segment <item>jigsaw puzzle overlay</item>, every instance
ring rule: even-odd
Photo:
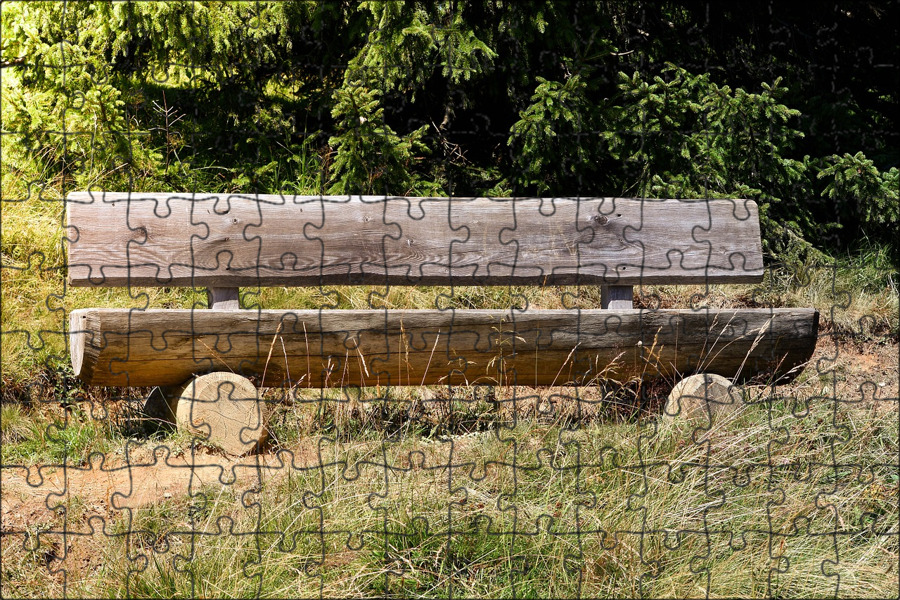
[[[810,12],[772,2],[749,4],[410,2],[47,2],[2,3],[2,355],[0,591],[4,597],[897,597],[900,593],[900,384],[898,272],[897,31],[900,5],[851,2]]]

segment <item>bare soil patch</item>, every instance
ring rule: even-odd
[[[94,455],[91,463],[80,467],[37,466],[17,468],[4,468],[2,472],[2,527],[5,532],[23,531],[29,527],[59,522],[61,514],[60,507],[68,507],[71,528],[72,516],[83,522],[93,517],[114,518],[128,509],[135,509],[169,498],[188,495],[210,486],[229,486],[235,490],[249,490],[259,485],[260,478],[286,467],[306,467],[318,464],[317,440],[310,438],[299,442],[290,451],[233,458],[204,447],[192,453],[175,452],[163,445],[129,446],[127,459],[121,456],[103,457]],[[77,507],[80,514],[71,515],[72,507]]]

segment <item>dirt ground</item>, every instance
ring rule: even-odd
[[[134,509],[215,485],[230,486],[237,491],[250,489],[258,485],[261,470],[269,471],[287,467],[281,457],[271,453],[236,458],[227,456],[210,448],[202,448],[193,454],[174,452],[164,445],[149,442],[141,446],[130,446],[127,458],[122,455],[100,458],[85,466],[64,468],[40,466],[28,468],[5,468],[2,472],[2,527],[4,531],[21,531],[36,525],[59,520],[58,506],[72,506],[72,499],[76,498],[82,511],[81,521],[97,516],[108,520],[122,514],[127,509]],[[315,439],[305,439],[291,449],[294,467],[307,467],[319,463]]]

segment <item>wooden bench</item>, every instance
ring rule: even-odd
[[[536,386],[572,384],[585,385],[599,378],[625,381],[640,377],[676,377],[701,370],[731,378],[766,374],[775,379],[792,378],[809,359],[816,343],[818,314],[814,309],[633,309],[633,285],[751,283],[763,280],[763,265],[757,206],[750,200],[679,201],[608,198],[513,199],[341,197],[217,194],[199,195],[80,192],[67,197],[68,281],[72,286],[187,286],[209,290],[209,310],[87,308],[70,313],[70,348],[74,372],[88,384],[110,386],[183,386],[178,402],[187,411],[197,411],[196,390],[183,391],[196,375],[223,372],[254,378],[260,386],[375,386],[496,384]],[[327,299],[334,285],[392,286],[602,286],[602,308],[561,310],[514,307],[504,310],[453,309],[453,293],[436,296],[434,309],[298,310],[240,309],[238,287],[316,286]]]

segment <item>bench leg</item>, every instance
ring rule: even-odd
[[[669,395],[664,410],[664,416],[668,418],[679,418],[689,420],[707,421],[710,425],[716,420],[739,409],[744,403],[743,398],[743,391],[740,386],[734,385],[729,379],[717,374],[701,373],[684,378],[677,383]]]
[[[145,401],[143,408],[144,415],[155,424],[162,427],[169,426],[175,424],[176,418],[177,391],[177,386],[160,386],[154,388]]]
[[[265,403],[260,399],[258,390],[249,379],[230,372],[215,372],[196,377],[174,390],[173,395],[177,400],[175,414],[178,427],[192,433],[232,455],[240,456],[257,449],[265,440],[267,435]]]

